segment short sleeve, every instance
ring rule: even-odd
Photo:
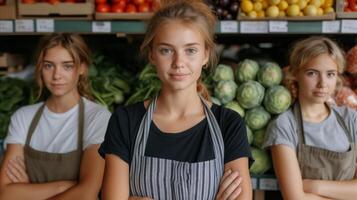
[[[295,125],[292,118],[287,116],[287,112],[279,116],[275,119],[270,122],[267,128],[265,138],[263,145],[263,149],[274,145],[286,145],[290,147],[295,150],[296,150],[298,143],[298,139],[296,134]]]
[[[128,114],[124,107],[120,107],[111,115],[106,132],[104,140],[99,149],[99,153],[104,159],[106,154],[113,154],[119,156],[123,160],[128,163],[130,159],[130,148],[129,129],[129,125]]]
[[[85,129],[86,133],[84,138],[84,142],[83,149],[87,148],[89,145],[94,144],[99,144],[103,142],[107,127],[109,119],[111,115],[111,114],[108,110],[103,107],[99,107],[97,104],[97,109],[91,113],[89,115],[86,119],[86,125]]]
[[[233,160],[244,157],[249,157],[249,163],[252,164],[253,159],[251,153],[250,145],[249,145],[244,121],[238,114],[233,111],[226,109],[227,115],[222,119],[224,123],[221,127],[222,129],[225,146],[225,155],[224,162],[227,163]]]
[[[11,117],[7,135],[4,141],[4,145],[9,144],[20,144],[24,145],[26,141],[27,132],[28,128],[26,128],[27,121],[24,119],[26,119],[25,114],[21,108],[15,112]]]

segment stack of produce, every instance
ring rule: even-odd
[[[219,20],[232,20],[236,19],[238,13],[239,5],[239,1],[237,0],[215,0],[208,2],[208,3],[213,11],[215,12]]]
[[[222,104],[231,109],[239,113],[245,120],[247,127],[248,140],[252,146],[253,155],[255,162],[250,169],[251,173],[256,174],[262,174],[272,167],[270,158],[267,152],[261,148],[265,135],[265,131],[266,127],[273,115],[279,114],[287,110],[291,103],[291,99],[290,92],[284,86],[280,85],[283,76],[281,68],[275,63],[271,62],[265,62],[261,67],[256,61],[245,59],[239,63],[234,72],[230,66],[223,65],[219,65],[216,69],[213,75],[213,80],[215,81],[214,96],[212,99],[215,103]]]
[[[277,17],[282,17],[289,16],[287,17],[310,16],[316,16],[323,15],[329,13],[334,13],[334,0],[242,0],[240,4],[240,10],[241,8],[240,16],[246,16],[250,18]]]
[[[128,13],[147,12],[152,12],[158,5],[159,7],[159,1],[157,0],[95,0],[96,4],[96,11],[102,13],[106,13],[110,12],[115,13]]]

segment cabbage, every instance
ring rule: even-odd
[[[235,111],[235,112],[240,113],[238,114],[242,117],[244,117],[245,113],[244,109],[240,106],[238,102],[234,101],[230,101],[232,102],[228,102],[225,106],[225,107]]]
[[[241,106],[246,109],[249,109],[257,106],[261,104],[263,100],[264,96],[264,92],[265,90],[263,86],[259,83],[255,81],[247,81],[238,87],[236,98]]]
[[[267,125],[271,117],[269,113],[261,106],[257,106],[257,107],[251,109],[246,112],[245,119],[246,124],[253,130],[257,130],[262,128]]]
[[[279,85],[282,80],[283,76],[282,71],[278,64],[271,62],[267,62],[258,72],[257,77],[257,81],[263,85],[265,87],[270,87],[275,85]]]
[[[258,63],[252,60],[246,59],[239,63],[237,68],[235,71],[235,75],[236,81],[241,83],[250,80],[255,80],[259,67]]]
[[[284,86],[278,85],[277,86],[273,86],[267,90],[264,100],[264,105],[267,111],[273,114],[278,114],[283,112],[287,110],[291,103],[292,99],[290,93]]]
[[[219,64],[215,70],[213,75],[212,79],[217,82],[219,81],[226,80],[234,80],[234,74],[232,68],[229,66],[221,64]]]
[[[265,150],[252,147],[251,150],[254,161],[255,160],[253,164],[252,164],[250,168],[250,172],[253,174],[262,174],[271,169],[272,165],[272,163],[269,155]]]
[[[229,80],[227,81],[219,81],[215,88],[214,89],[214,96],[219,99],[222,104],[225,104],[233,100],[236,94],[237,86],[237,85],[233,80]]]

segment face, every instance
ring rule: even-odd
[[[80,74],[83,74],[84,70],[84,66],[76,67],[74,61],[72,57],[66,49],[59,45],[55,47],[48,49],[44,57],[42,64],[42,75],[43,81],[48,90],[51,92],[52,96],[58,97],[62,97],[68,95],[78,95],[77,86]]]
[[[179,22],[171,21],[171,22],[164,24],[157,33],[153,41],[152,47],[149,54],[149,58],[152,64],[156,66],[157,73],[163,84],[162,85],[163,89],[177,90],[181,90],[189,88],[196,88],[196,84],[201,74],[202,68],[208,61],[208,52],[205,48],[205,43],[203,38],[199,31]]]
[[[299,70],[296,78],[298,83],[299,91],[299,100],[307,103],[316,104],[321,104],[325,102],[334,92],[336,87],[338,75],[338,68],[336,64],[332,58],[327,54],[322,54],[305,63],[307,64]]]

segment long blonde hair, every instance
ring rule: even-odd
[[[202,1],[192,0],[190,1],[186,0],[168,1],[166,0],[158,11],[154,15],[151,19],[148,25],[144,40],[140,48],[142,54],[148,57],[149,51],[151,50],[153,41],[156,34],[159,29],[163,23],[170,21],[179,21],[185,24],[188,24],[197,29],[201,34],[205,42],[205,48],[208,52],[209,59],[207,64],[206,64],[205,68],[211,68],[216,66],[218,58],[215,49],[214,34],[215,36],[215,28],[217,20],[211,9]],[[200,79],[197,82],[197,90],[205,99],[209,100],[210,95],[208,91]]]
[[[90,85],[88,77],[88,68],[91,63],[91,52],[89,48],[84,41],[82,37],[76,34],[70,33],[53,33],[53,34],[43,37],[40,42],[37,58],[35,74],[36,82],[38,86],[38,90],[37,97],[39,99],[44,97],[44,93],[49,92],[44,85],[42,76],[43,62],[45,56],[48,50],[59,45],[67,50],[72,57],[77,70],[81,64],[84,64],[86,68],[85,72],[79,76],[79,78],[77,86],[79,94],[89,99],[93,99],[91,94]]]
[[[294,77],[298,72],[298,70],[305,66],[310,60],[320,55],[325,54],[329,55],[335,62],[337,66],[338,76],[337,83],[337,87],[342,86],[342,78],[341,76],[345,68],[345,64],[344,53],[335,42],[328,38],[319,36],[313,36],[295,43],[290,54],[289,61],[290,65],[288,70],[285,76],[285,84],[290,91],[294,99],[296,99],[298,95],[298,88],[297,83]]]

